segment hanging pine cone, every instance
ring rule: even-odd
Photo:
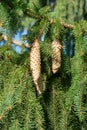
[[[61,65],[61,51],[62,47],[59,41],[55,40],[52,42],[53,55],[52,58],[52,72],[55,74],[59,69]]]
[[[39,41],[40,40],[36,39],[33,44],[31,49],[30,56],[30,68],[32,75],[35,86],[39,94],[41,94],[42,90],[42,86],[41,75],[41,67],[40,56],[40,52]]]

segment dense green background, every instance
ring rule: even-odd
[[[87,20],[87,0],[57,0],[52,3],[52,1],[38,0],[0,0],[0,41],[3,41],[2,34],[7,35],[8,39],[5,45],[0,47],[0,130],[87,130]],[[38,95],[33,82],[32,77],[30,70],[30,62],[29,58],[30,48],[25,49],[26,46],[22,42],[22,49],[21,54],[16,53],[12,47],[12,37],[20,28],[21,32],[25,27],[28,32],[28,34],[23,37],[23,40],[27,40],[30,46],[38,36],[39,40],[43,37],[45,38],[40,41],[41,63],[41,70],[43,82],[43,91],[41,95]],[[55,74],[52,73],[51,65],[52,55],[51,42],[56,39],[61,41],[64,48],[62,51],[62,62],[60,70]]]

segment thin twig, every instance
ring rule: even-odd
[[[19,46],[23,46],[27,48],[30,48],[31,47],[28,43],[24,44],[21,42],[16,40],[12,40],[12,43]],[[8,39],[6,35],[4,34],[3,33],[2,37],[6,42]]]
[[[74,29],[74,25],[65,23],[64,22],[60,22],[61,24],[62,25],[67,28]]]
[[[42,19],[44,17],[39,15],[38,15],[34,13],[29,9],[28,8],[25,12],[24,10],[24,14],[30,17],[37,19]]]
[[[66,28],[73,29],[74,29],[74,25],[70,24],[68,24],[64,22],[61,21],[60,24]],[[55,20],[51,19],[49,20],[52,25],[54,22],[54,21]]]

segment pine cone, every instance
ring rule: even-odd
[[[62,47],[59,41],[55,40],[52,42],[53,55],[52,58],[52,72],[55,74],[59,69],[61,65],[61,51]]]
[[[31,49],[30,56],[30,68],[32,75],[35,86],[39,94],[41,94],[42,90],[42,86],[41,75],[41,64],[40,60],[41,62],[40,57],[40,52],[39,41],[40,40],[36,39],[33,44]]]

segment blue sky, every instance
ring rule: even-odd
[[[22,40],[22,36],[27,34],[28,32],[26,28],[22,31],[19,29],[17,33],[14,35],[12,39],[14,39],[18,41],[23,42]],[[21,51],[21,47],[14,44],[12,44],[13,49],[17,51],[16,52],[20,53]],[[0,46],[2,46],[6,43],[5,42],[4,40],[0,42]],[[45,35],[44,33],[41,37],[41,41],[44,41]]]
[[[26,29],[25,29],[22,31],[19,29],[17,33],[17,34],[14,35],[13,38],[14,39],[18,41],[22,41],[22,36],[27,34],[28,33]],[[15,49],[19,54],[21,51],[21,47],[17,46],[16,47],[13,43],[12,47],[13,45],[13,49],[14,47]]]
[[[28,33],[26,29],[25,29],[22,31],[19,29],[17,33],[17,34],[14,35],[12,39],[14,39],[21,42],[22,41],[23,43],[22,39],[22,36],[27,34]],[[21,52],[21,47],[20,47],[16,45],[12,44],[12,47],[15,49],[13,50],[17,50],[15,51],[19,53]],[[6,43],[5,42],[4,40],[0,42],[1,47],[2,46]]]
[[[22,36],[27,34],[28,33],[27,29],[25,29],[22,31],[19,29],[17,33],[14,35],[12,39],[14,39],[18,41],[23,42],[22,40]],[[13,49],[18,53],[21,53],[21,47],[14,44],[12,44]],[[70,56],[74,55],[73,54],[73,51],[74,47],[73,49],[74,45],[73,47],[74,43],[72,40],[71,43]],[[41,39],[41,41],[44,41],[45,35],[46,34],[42,34]],[[0,42],[0,46],[2,46],[6,43],[5,42],[4,40]],[[65,55],[67,51],[66,48],[67,47],[64,47],[63,52],[64,50]],[[65,42],[65,46],[66,46],[67,42],[66,40]],[[25,42],[26,42],[26,41],[25,40]]]

